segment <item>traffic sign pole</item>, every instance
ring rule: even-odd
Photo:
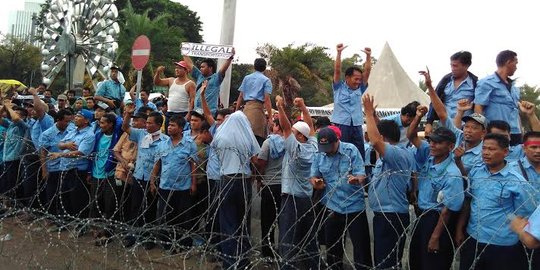
[[[151,47],[149,39],[144,35],[140,35],[142,36],[137,37],[132,47],[132,63],[134,67],[137,71],[136,98],[139,99],[140,95],[142,80],[142,70],[147,63],[149,59]]]
[[[136,99],[138,99],[140,98],[140,94],[142,81],[142,70],[138,70],[137,72],[137,76],[136,93]],[[136,102],[134,101],[133,101],[134,103]]]

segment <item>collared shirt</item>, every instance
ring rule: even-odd
[[[526,182],[520,174],[507,164],[504,168],[495,173],[491,173],[488,169],[486,165],[481,165],[474,168],[469,175],[470,187],[467,194],[472,197],[469,222],[467,228],[467,233],[476,240],[481,243],[492,244],[503,246],[510,246],[518,243],[518,236],[510,228],[510,222],[509,215],[515,215],[526,217],[530,215],[534,210],[534,204],[531,195],[530,185]]]
[[[7,128],[1,125],[0,126],[0,164],[4,163],[3,162],[3,157],[4,145],[5,137],[7,129]]]
[[[96,140],[97,146],[97,150],[94,157],[94,163],[92,169],[92,174],[93,178],[100,179],[104,179],[114,174],[114,170],[108,173],[105,171],[107,162],[109,157],[110,146],[112,139],[112,134],[110,135],[103,134],[97,142]]]
[[[191,161],[196,160],[197,147],[191,136],[183,136],[178,144],[174,146],[171,139],[160,141],[157,147],[158,149],[158,154],[155,161],[161,160],[161,170],[159,186],[160,189],[169,190],[189,190],[192,183]]]
[[[145,129],[130,128],[130,132],[129,139],[137,143],[137,157],[133,176],[138,180],[149,181],[150,179],[151,172],[155,163],[155,161],[159,154],[158,149],[159,151],[158,144],[163,140],[169,140],[168,136],[161,133],[158,139],[154,140],[149,146],[145,148],[141,147],[141,143],[144,137],[149,134]]]
[[[520,134],[521,132],[520,128],[519,117],[518,103],[520,99],[520,90],[515,86],[513,81],[510,81],[510,85],[508,85],[502,81],[498,74],[494,73],[478,81],[477,87],[475,93],[474,103],[478,105],[484,106],[484,115],[489,121],[498,120],[503,120],[510,124],[512,134]]]
[[[406,147],[409,142],[408,138],[407,137],[407,127],[405,127],[403,126],[400,113],[392,115],[382,118],[384,120],[388,120],[392,121],[396,123],[400,131],[400,138],[399,145],[405,147]]]
[[[49,153],[60,152],[62,151],[58,148],[58,144],[68,133],[68,129],[60,131],[55,124],[53,126],[46,130],[42,133],[39,139],[39,147],[45,149]],[[61,171],[60,164],[60,159],[46,159],[46,165],[49,172],[54,172]]]
[[[465,151],[465,152],[461,158],[464,168],[468,174],[472,168],[483,163],[482,156],[482,152],[483,142],[480,142],[478,145]],[[446,121],[441,121],[441,124],[449,129],[454,133],[456,137],[456,141],[455,148],[456,148],[464,144],[464,135],[462,130],[455,127],[452,120],[449,118],[447,118]]]
[[[331,122],[338,124],[350,126],[361,126],[364,122],[361,97],[363,93],[367,90],[367,85],[363,84],[357,89],[353,89],[349,88],[345,81],[341,80],[340,82],[333,84],[334,109],[331,118]]]
[[[463,80],[457,88],[454,87],[454,82],[455,78],[452,75],[450,82],[446,86],[444,90],[446,96],[445,101],[445,105],[449,118],[453,119],[457,113],[457,104],[459,100],[464,99],[471,101],[474,99],[474,92],[475,90],[473,80],[469,75],[464,81]],[[468,115],[472,113],[472,110],[471,110],[464,113],[464,115]]]
[[[265,100],[265,94],[271,95],[272,91],[272,84],[269,78],[265,76],[262,72],[256,71],[246,76],[245,76],[238,90],[242,93],[244,101],[256,100],[264,102]]]
[[[532,235],[536,240],[540,241],[540,203],[528,220],[528,223],[524,229],[524,231]]]
[[[92,153],[94,146],[95,141],[95,137],[94,133],[91,128],[92,127],[87,126],[86,128],[80,129],[69,130],[67,135],[60,142],[73,142],[78,146],[77,151],[80,151],[84,156],[66,158],[64,157],[60,158],[60,169],[63,171],[67,171],[75,168],[78,170],[87,170],[88,166],[88,156]],[[62,152],[66,153],[72,150],[66,149]]]
[[[196,89],[199,89],[203,81],[208,80],[207,89],[206,87],[205,95],[207,102],[211,112],[214,113],[218,110],[218,103],[220,90],[220,86],[223,81],[224,77],[218,72],[216,72],[211,75],[207,77],[204,77],[201,72],[197,67],[193,66],[192,73],[191,71],[191,76],[195,79],[196,83]],[[201,108],[202,110],[202,105],[200,97],[200,91],[196,91],[195,102],[195,108]]]
[[[218,156],[216,154],[215,150],[212,146],[208,146],[207,149],[207,155],[208,157],[206,174],[207,172],[207,178],[213,180],[220,180],[220,165]],[[218,127],[215,121],[214,123],[210,128],[209,130],[212,136],[216,134]]]
[[[461,209],[464,199],[463,181],[461,177],[461,172],[455,163],[452,155],[450,155],[443,161],[434,165],[434,158],[430,155],[430,149],[429,145],[426,141],[422,141],[421,145],[416,152],[415,158],[419,169],[418,180],[418,205],[421,210],[434,210],[441,211],[443,206],[453,211],[458,211]]]
[[[135,100],[135,111],[138,113],[141,107],[146,106],[150,108],[154,111],[157,111],[157,107],[156,106],[153,102],[149,101],[145,106],[144,104],[142,100],[142,99],[139,98]]]
[[[100,96],[114,99],[118,101],[123,101],[124,97],[125,97],[126,89],[123,84],[120,83],[112,80],[105,80],[99,87],[95,95],[96,96]]]
[[[525,157],[525,153],[523,150],[523,145],[521,144],[517,145],[511,146],[509,148],[509,153],[507,157],[505,159],[509,162],[516,161],[524,157]]]
[[[122,157],[129,163],[135,163],[137,155],[137,144],[134,142],[129,140],[129,136],[127,133],[123,133],[116,145],[114,146],[113,151],[120,152]],[[115,170],[115,177],[124,181],[128,181],[131,176],[129,172],[130,172],[130,168],[125,167],[123,163],[118,162]]]
[[[540,173],[538,173],[529,161],[529,159],[525,156],[517,160],[509,163],[513,170],[523,176],[524,179],[528,180],[530,184],[534,189],[535,199],[537,204],[540,204]],[[520,166],[520,162],[523,167],[524,173]]]
[[[358,212],[365,210],[364,190],[362,185],[348,184],[348,175],[359,176],[365,176],[364,163],[359,151],[353,144],[340,141],[338,149],[336,153],[332,155],[325,153],[319,153],[315,154],[311,169],[311,173],[310,177],[322,177],[326,185],[322,201],[326,207],[334,211],[342,214],[346,214]]]
[[[39,140],[42,133],[54,125],[54,121],[53,117],[46,113],[45,113],[43,117],[40,119],[36,119],[31,126],[30,132],[30,136],[34,145],[35,149],[39,149],[39,144],[40,146]]]
[[[309,180],[311,167],[314,155],[316,154],[318,150],[316,138],[311,136],[308,139],[306,143],[302,143],[298,142],[293,134],[290,134],[285,140],[285,153],[283,161],[282,174],[282,193],[304,198],[311,198],[313,190],[313,188]]]
[[[212,144],[213,150],[218,159],[219,173],[220,176],[242,174],[245,176],[251,176],[252,172],[250,166],[252,157],[259,154],[260,148],[256,141],[251,142],[246,140],[241,146],[236,144],[238,138],[230,138],[230,140],[222,140],[216,145]]]
[[[261,150],[258,156],[258,160],[259,159],[267,161],[265,172],[262,178],[262,183],[265,185],[277,185],[281,184],[282,172],[283,155],[275,159],[271,157],[270,152],[271,154],[270,143],[270,139],[266,139],[261,146]]]
[[[3,120],[8,123],[6,133],[4,144],[4,148],[3,157],[4,162],[20,160],[27,146],[26,144],[31,143],[27,140],[28,138],[27,133],[30,127],[25,120],[21,120],[17,122],[13,122],[6,119]]]
[[[369,186],[369,200],[370,208],[375,212],[408,213],[408,207],[407,192],[410,187],[411,174],[415,169],[415,161],[412,152],[400,146],[385,143],[385,153],[377,160]]]

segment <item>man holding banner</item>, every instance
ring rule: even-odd
[[[206,99],[212,113],[215,114],[218,109],[218,102],[221,83],[224,81],[225,74],[231,63],[234,57],[235,51],[232,47],[230,58],[229,56],[216,74],[216,62],[211,58],[207,58],[203,60],[198,69],[193,63],[187,52],[183,51],[183,58],[187,65],[188,72],[190,72],[192,77],[196,82],[196,89],[198,90],[201,86],[203,81],[208,80],[207,88],[205,94]],[[202,108],[200,95],[200,91],[197,90],[195,100],[195,108]]]

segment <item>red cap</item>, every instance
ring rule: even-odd
[[[331,129],[335,132],[335,133],[338,139],[341,139],[342,134],[340,129],[336,126],[332,125],[327,127]]]
[[[178,62],[174,62],[175,65],[182,67],[186,69],[188,68],[188,66],[186,62],[184,61],[180,61]]]

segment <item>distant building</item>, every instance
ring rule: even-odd
[[[24,10],[20,10],[12,12],[9,17],[9,26],[8,33],[20,39],[30,41],[33,35],[34,35],[35,27],[33,24],[32,17],[34,16],[38,16],[41,10],[41,6],[46,0],[27,0],[24,5]]]

